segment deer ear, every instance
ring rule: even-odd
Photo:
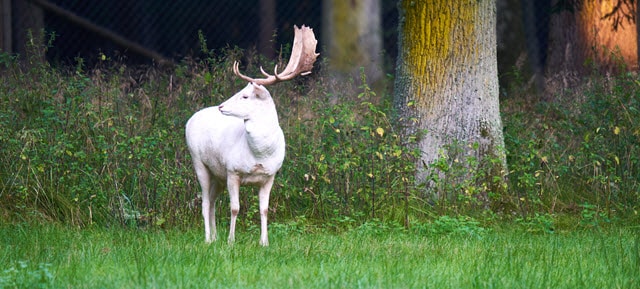
[[[263,85],[257,84],[252,82],[255,94],[260,97],[264,97],[270,94],[268,92],[267,90]]]

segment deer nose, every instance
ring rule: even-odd
[[[221,112],[222,111],[223,105],[219,105],[218,108]]]

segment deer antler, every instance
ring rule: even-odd
[[[239,63],[235,60],[233,68],[234,73],[239,77],[247,81],[262,85],[270,85],[275,83],[292,79],[299,75],[306,75],[310,74],[314,63],[319,53],[315,52],[317,41],[312,29],[304,25],[300,28],[294,25],[294,42],[290,58],[286,67],[281,73],[278,73],[278,65],[275,66],[273,75],[267,74],[261,66],[260,68],[261,72],[267,78],[256,79],[243,75],[239,70]]]

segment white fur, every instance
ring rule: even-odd
[[[240,184],[259,186],[259,207],[261,219],[261,230],[260,245],[268,246],[267,218],[269,198],[275,175],[281,166],[285,155],[285,139],[279,124],[276,108],[269,92],[261,85],[249,83],[245,88],[220,105],[203,109],[195,113],[188,121],[186,127],[186,139],[191,155],[196,174],[202,189],[202,210],[205,228],[205,241],[209,243],[217,238],[215,215],[215,199],[227,186],[230,197],[231,219],[228,243],[234,242],[236,218],[240,208],[239,199]]]

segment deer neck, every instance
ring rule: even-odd
[[[259,116],[250,118],[245,120],[245,128],[248,144],[254,156],[259,159],[267,158],[277,153],[284,148],[284,136],[279,124],[277,113],[274,107],[273,111],[263,113]]]

